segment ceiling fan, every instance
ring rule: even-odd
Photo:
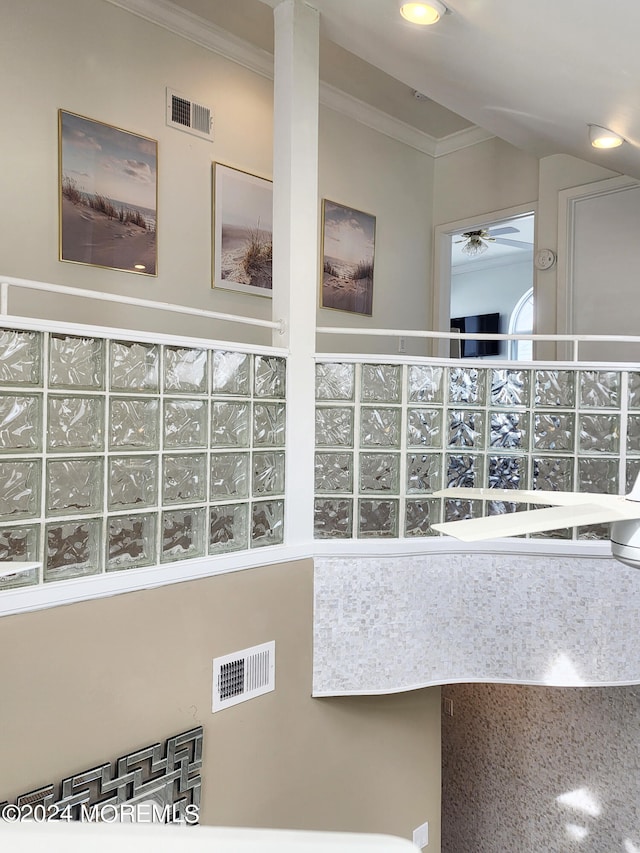
[[[610,537],[613,557],[634,568],[640,568],[640,474],[630,492],[627,496],[591,493],[483,488],[448,488],[435,492],[434,496],[462,499],[486,499],[518,503],[542,504],[543,508],[435,524],[432,529],[466,542],[470,542],[546,531],[559,528],[611,522]]]
[[[516,248],[531,249],[531,243],[502,237],[501,235],[508,234],[515,234],[520,233],[518,229],[512,226],[505,226],[493,228],[471,230],[458,235],[462,238],[454,242],[459,243],[464,243],[461,250],[463,253],[473,257],[486,251],[490,242],[511,246]]]

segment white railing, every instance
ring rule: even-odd
[[[5,316],[9,314],[8,305],[10,287],[55,293],[63,295],[134,306],[173,313],[276,330],[282,336],[286,330],[284,320],[266,320],[136,297],[13,277],[1,276],[0,281],[0,315]],[[640,335],[548,334],[466,333],[409,329],[373,329],[358,327],[340,327],[318,326],[316,332],[322,335],[332,334],[345,336],[398,337],[434,340],[481,340],[524,341],[571,344],[572,352],[571,361],[579,361],[579,344],[589,342],[604,343],[640,344]]]
[[[588,342],[605,343],[640,344],[640,336],[620,335],[572,334],[535,334],[479,333],[473,332],[463,333],[447,331],[433,331],[410,329],[373,329],[358,327],[335,327],[319,326],[316,330],[318,334],[332,334],[336,335],[409,338],[440,340],[480,340],[525,341],[555,343],[571,343],[572,352],[571,361],[579,362],[579,344]]]
[[[8,315],[9,287],[15,287],[25,289],[49,292],[64,295],[134,306],[197,317],[255,326],[277,330],[280,335],[284,334],[284,321],[266,320],[237,315],[140,298],[49,283],[3,276],[0,280],[0,314],[4,316]]]

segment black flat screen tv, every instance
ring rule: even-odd
[[[479,333],[483,334],[500,333],[500,313],[492,313],[473,315],[464,317],[452,318],[450,322],[451,328],[458,330],[462,333]],[[501,341],[487,339],[481,340],[461,339],[461,358],[501,355]]]

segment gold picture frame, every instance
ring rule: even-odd
[[[266,178],[217,162],[213,162],[212,267],[212,286],[267,297],[272,297],[272,246],[273,224],[273,197],[272,182]]]
[[[325,199],[322,204],[322,232],[321,307],[372,316],[373,302],[373,284],[375,249],[376,219],[374,215]]]
[[[157,141],[90,118],[59,109],[59,260],[152,276],[157,276]]]

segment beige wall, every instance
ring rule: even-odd
[[[407,837],[424,819],[430,819],[430,850],[439,851],[440,771],[439,688],[389,696],[311,699],[313,564],[306,560],[0,619],[0,731],[4,732],[0,777],[0,802],[197,725],[204,725],[204,751],[202,821],[209,824],[300,828],[391,833]],[[211,710],[212,658],[269,640],[276,640],[276,691],[212,715]]]
[[[430,329],[430,283],[434,165],[433,158],[324,107],[320,112],[319,141],[320,166],[319,189],[321,197],[376,215],[373,317],[369,318],[334,310],[322,309],[318,312],[318,325],[402,329]],[[398,353],[397,337],[354,337],[321,335],[318,340],[319,351]],[[408,340],[407,352],[425,354],[423,342]]]
[[[535,202],[538,196],[538,159],[497,138],[493,138],[484,142],[438,158],[435,167],[434,194],[434,225],[440,225],[521,205]]]
[[[3,4],[3,25],[0,36],[5,72],[0,78],[0,95],[12,116],[11,131],[2,136],[3,161],[12,165],[0,171],[0,273],[269,319],[272,301],[211,287],[211,164],[215,160],[267,177],[272,177],[273,81],[102,0],[8,0]],[[433,160],[425,155],[336,112],[322,108],[320,122],[320,195],[373,214],[377,221],[374,321],[343,312],[321,311],[323,324],[362,322],[395,328],[420,327],[428,323]],[[154,278],[58,262],[57,169],[58,147],[57,112],[60,107],[158,140],[158,278]],[[177,316],[166,317],[134,308],[124,311],[117,305],[94,305],[66,298],[28,295],[11,298],[11,313],[137,329],[155,329],[182,334],[270,344],[271,332]],[[167,86],[214,108],[214,143],[166,126],[164,93]],[[397,352],[397,341],[377,340],[367,349]],[[332,349],[350,348],[341,337]],[[316,279],[303,285],[317,289]]]
[[[228,291],[211,289],[211,162],[217,160],[270,178],[272,155],[272,82],[103,0],[8,0],[3,4],[0,37],[4,72],[0,79],[0,93],[12,116],[10,132],[2,134],[3,161],[12,165],[0,172],[0,196],[4,200],[0,217],[0,273],[263,318],[270,317],[270,301]],[[57,114],[59,107],[158,140],[158,278],[58,262],[58,143]],[[67,320],[205,336],[270,344],[270,333],[178,316],[154,316],[135,308],[124,311],[116,304],[98,305],[61,298],[29,295],[10,302],[10,311]],[[166,86],[214,108],[215,131],[214,144],[166,126],[165,119]]]

